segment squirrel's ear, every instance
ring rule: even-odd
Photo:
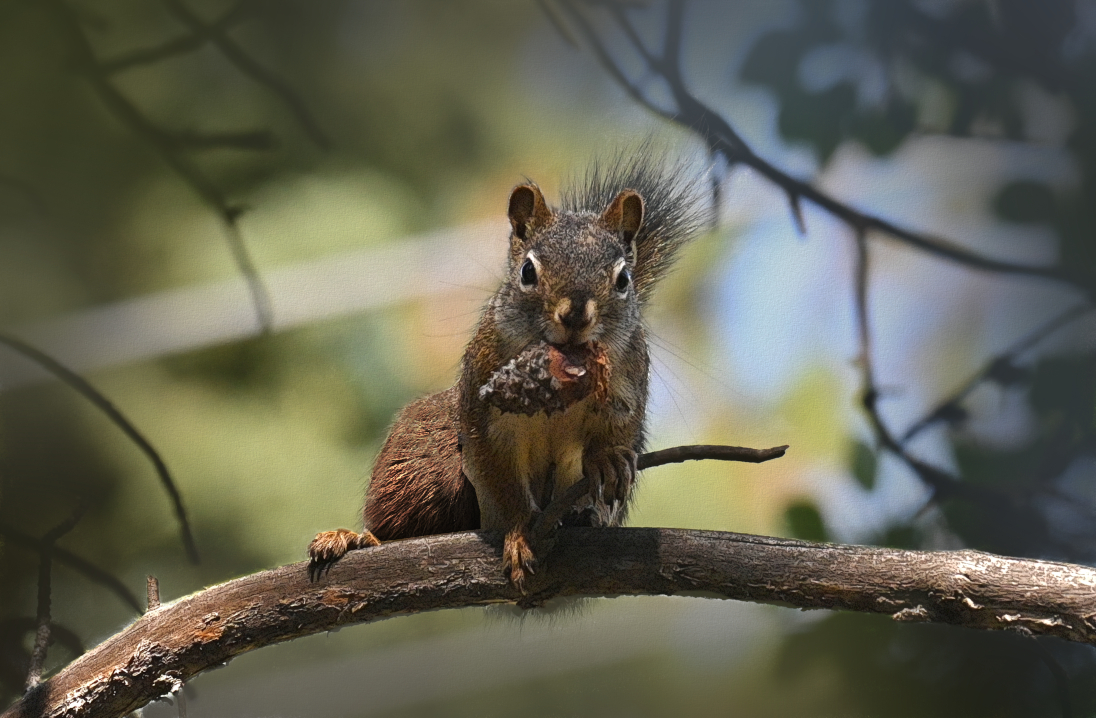
[[[548,207],[540,190],[535,184],[518,185],[513,191],[509,199],[508,216],[515,235],[520,239],[524,240],[528,237],[530,229],[544,226],[549,223],[552,217],[552,212]]]
[[[644,202],[640,194],[632,190],[622,190],[612,201],[601,215],[600,222],[605,228],[621,235],[625,246],[630,245],[634,240],[643,222],[644,210]]]

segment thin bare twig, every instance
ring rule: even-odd
[[[248,285],[260,328],[269,332],[273,323],[272,302],[239,231],[238,222],[242,209],[230,203],[213,182],[182,154],[171,133],[163,131],[153,123],[123,94],[115,87],[97,59],[78,20],[65,0],[48,0],[50,7],[67,37],[77,66],[105,105],[124,125],[151,145],[165,162],[198,196],[215,210],[225,230],[225,236],[238,269]]]
[[[686,445],[645,453],[637,459],[637,469],[642,470],[673,463],[680,463],[693,460],[711,460],[759,463],[782,457],[788,449],[787,445],[765,449],[717,445]]]
[[[874,433],[879,444],[909,465],[926,484],[932,488],[936,497],[949,493],[954,494],[961,493],[969,495],[977,490],[966,484],[961,483],[951,475],[910,455],[895,437],[881,416],[878,405],[880,394],[875,377],[872,349],[872,339],[869,302],[870,256],[867,238],[863,230],[855,233],[854,289],[855,293],[854,314],[859,349],[857,361],[862,376],[861,404],[867,414]]]
[[[142,608],[137,598],[122,581],[105,570],[63,548],[54,546],[52,552],[54,560],[71,568],[90,580],[107,588],[138,613],[142,613]],[[7,524],[0,524],[0,534],[9,545],[17,545],[41,553],[45,548],[41,540],[17,530]]]
[[[52,571],[52,555],[55,542],[74,528],[87,508],[87,502],[81,501],[71,515],[44,535],[41,541],[43,548],[40,554],[39,565],[36,622],[36,634],[26,679],[26,691],[30,691],[39,685],[50,641],[52,587],[51,583]]]
[[[624,12],[614,7],[609,15],[617,22],[634,51],[646,62],[646,71],[664,80],[671,92],[674,104],[668,107],[660,106],[631,79],[593,26],[592,22],[573,0],[556,0],[608,73],[637,103],[667,120],[690,129],[701,137],[711,151],[724,155],[729,163],[747,165],[785,191],[799,224],[797,205],[802,200],[808,201],[860,232],[875,231],[929,254],[973,269],[1005,274],[1046,278],[1068,283],[1090,294],[1094,290],[1083,275],[1064,267],[1024,265],[983,256],[963,248],[950,240],[915,232],[871,214],[859,211],[816,188],[808,182],[796,179],[755,153],[724,118],[703,103],[687,89],[679,63],[684,6],[680,0],[671,0],[667,6],[667,29],[663,56],[658,56],[647,47],[631,25]]]
[[[787,449],[787,445],[766,449],[759,449],[719,445],[684,445],[642,454],[637,459],[637,471],[673,463],[680,463],[692,460],[712,460],[759,463],[782,457]],[[584,476],[560,496],[552,500],[536,519],[532,531],[534,541],[542,552],[547,553],[551,550],[555,533],[564,517],[571,511],[583,508],[583,502],[590,502],[590,482]]]
[[[199,556],[181,495],[163,459],[155,448],[113,403],[81,376],[42,351],[11,335],[0,333],[0,343],[19,353],[48,371],[83,396],[104,414],[148,457],[170,498],[181,529],[182,537],[188,556],[193,563],[198,563]]]
[[[312,116],[306,105],[286,82],[259,64],[236,43],[227,33],[224,27],[215,23],[211,24],[207,23],[189,9],[182,0],[164,0],[165,4],[175,17],[188,26],[194,34],[205,38],[219,49],[223,55],[244,74],[276,94],[296,118],[304,131],[319,148],[326,150],[330,148],[331,142],[316,120]]]
[[[902,436],[900,443],[905,445],[927,427],[941,421],[945,421],[956,412],[960,403],[978,386],[989,379],[1007,380],[1020,371],[1013,364],[1017,357],[1030,349],[1064,326],[1096,309],[1092,304],[1082,303],[1068,308],[1033,330],[987,362],[977,372],[939,403],[922,418],[912,424]]]
[[[191,32],[185,35],[175,38],[156,46],[134,50],[115,57],[102,60],[99,65],[106,74],[115,74],[137,67],[153,64],[201,49],[211,40],[208,32]],[[240,0],[209,25],[221,31],[226,31],[240,21],[246,18],[246,11],[250,4],[247,0]]]

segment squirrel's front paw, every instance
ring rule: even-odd
[[[320,532],[307,547],[310,560],[309,573],[312,581],[318,580],[324,571],[327,570],[350,550],[372,546],[380,545],[380,541],[367,529],[360,534],[349,530],[340,528],[333,531]]]
[[[504,572],[512,585],[525,594],[524,584],[526,576],[534,573],[535,557],[525,531],[521,528],[516,528],[508,532],[504,540],[503,549],[503,564]]]
[[[614,447],[595,454],[584,460],[583,472],[590,482],[595,514],[598,524],[605,526],[616,525],[620,522],[623,510],[631,494],[635,482],[637,455],[633,450],[627,447]]]

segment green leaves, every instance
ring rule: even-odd
[[[791,504],[785,511],[785,520],[793,537],[808,541],[825,542],[830,540],[820,513],[817,508],[811,501],[802,500]]]
[[[994,200],[993,207],[997,215],[1008,221],[1020,223],[1049,223],[1055,218],[1056,204],[1054,196],[1046,185],[1031,181],[1017,181],[1004,186]]]
[[[878,466],[877,455],[873,449],[860,441],[854,441],[850,444],[848,461],[852,473],[857,482],[866,490],[871,491],[875,485]]]

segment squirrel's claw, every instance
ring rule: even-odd
[[[628,447],[614,447],[587,459],[584,464],[584,472],[591,484],[591,492],[594,499],[594,513],[600,526],[618,525],[622,509],[631,493],[635,478],[636,468],[636,453]]]
[[[535,557],[524,530],[517,528],[507,533],[503,546],[503,564],[504,572],[511,584],[524,594],[526,590],[524,586],[526,574],[533,575],[535,571]]]
[[[350,550],[380,545],[380,541],[367,529],[360,534],[349,530],[340,528],[333,531],[320,532],[307,547],[310,560],[308,569],[311,582],[319,580],[325,571],[329,571],[332,565],[340,559]]]

